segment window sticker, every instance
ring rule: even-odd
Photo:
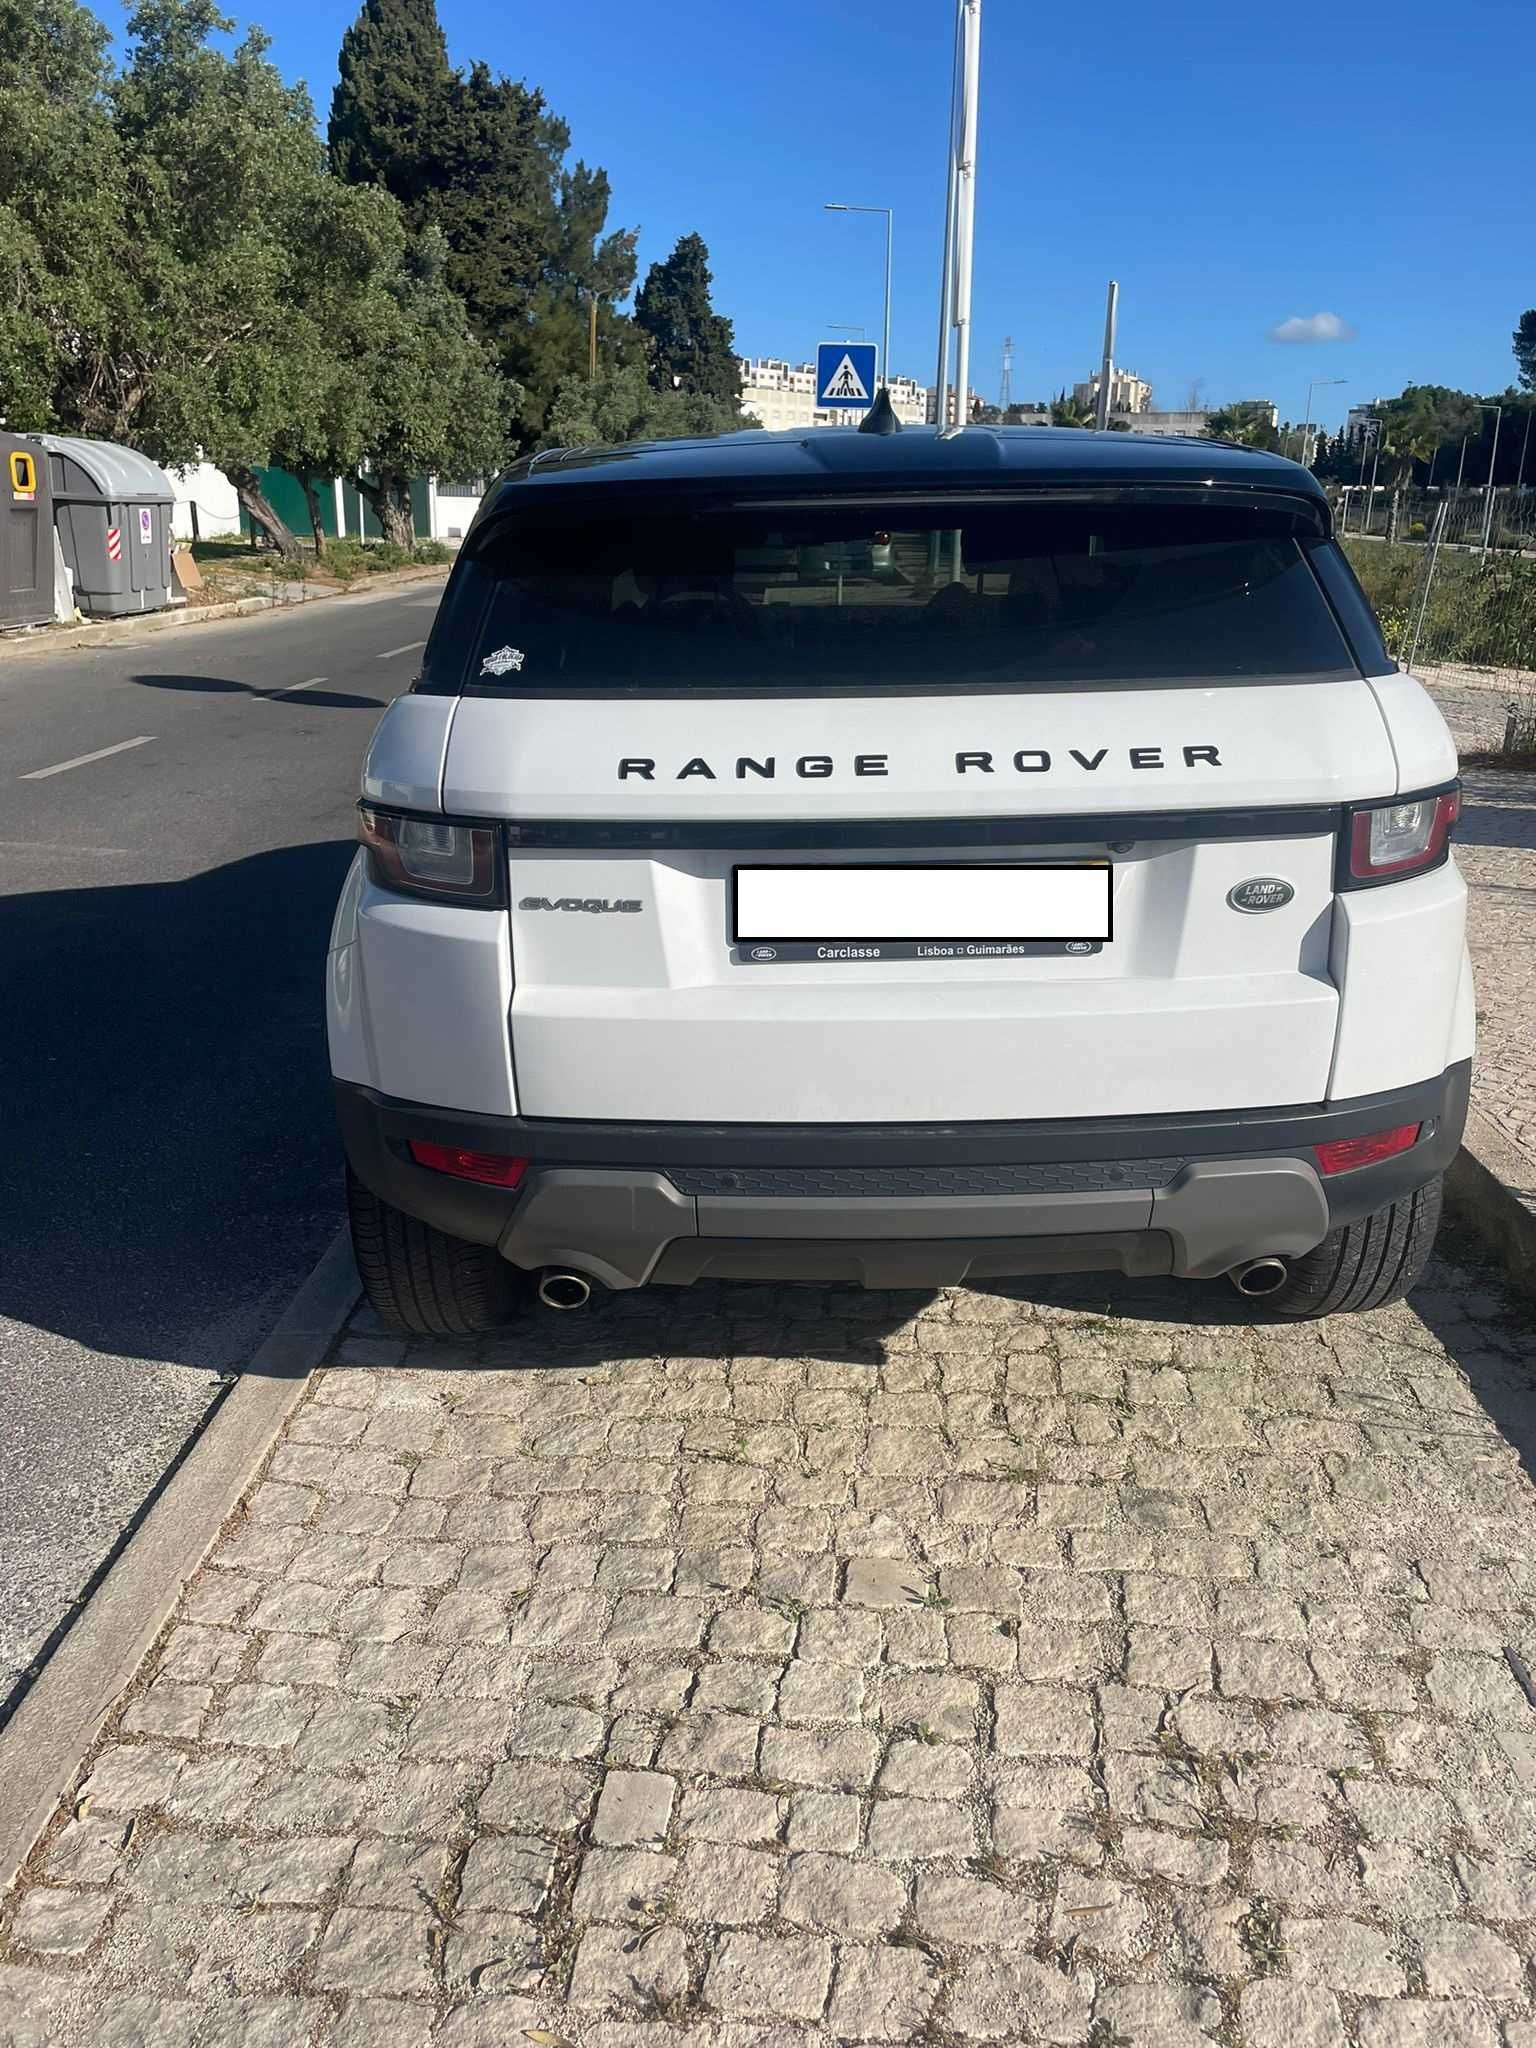
[[[500,648],[485,657],[480,671],[482,675],[500,676],[513,671],[522,672],[525,658],[523,650],[509,645]]]

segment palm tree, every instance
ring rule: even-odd
[[[1088,403],[1079,400],[1063,388],[1051,402],[1050,409],[1051,422],[1054,426],[1078,429],[1088,429],[1096,424],[1096,409]]]
[[[1272,408],[1267,401],[1246,400],[1235,402],[1217,410],[1208,417],[1204,431],[1205,437],[1257,449],[1273,451],[1279,448],[1280,436],[1272,421]]]

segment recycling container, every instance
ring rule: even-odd
[[[51,621],[54,615],[54,568],[49,465],[38,440],[0,431],[0,630],[33,626]]]
[[[163,608],[173,602],[172,539],[173,489],[164,472],[144,455],[116,443],[45,434],[39,437],[47,451],[56,525],[80,610],[90,616],[114,616]]]

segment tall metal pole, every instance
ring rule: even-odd
[[[961,56],[960,10],[964,0],[957,0],[953,48],[949,127],[947,145],[947,180],[937,359],[935,379],[935,427],[941,431],[948,423],[948,387],[952,318],[953,265],[956,212],[956,161],[959,79]]]
[[[962,426],[969,422],[969,410],[975,194],[978,128],[981,0],[961,0],[962,42],[961,115],[956,163],[957,196],[955,272],[956,380],[956,421]]]
[[[1482,539],[1481,558],[1486,561],[1490,543],[1495,499],[1495,485],[1494,481],[1503,407],[1499,405],[1495,409],[1495,428],[1491,451]]]
[[[893,210],[887,207],[886,211],[885,271],[883,344],[880,368],[881,384],[889,390],[891,379],[890,355],[891,339],[892,279],[893,229]]]
[[[1101,368],[1096,410],[1096,429],[1105,432],[1108,427],[1113,376],[1113,361],[1116,337],[1118,298],[1118,282],[1112,279],[1108,286]]]

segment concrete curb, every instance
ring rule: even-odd
[[[1528,1294],[1536,1294],[1536,1172],[1518,1148],[1478,1109],[1470,1108],[1462,1146],[1447,1175],[1447,1202],[1452,1211],[1475,1232],[1503,1270],[1511,1285]]]
[[[347,1232],[342,1228],[204,1429],[0,1734],[0,1898],[10,1889],[72,1782],[100,1727],[174,1610],[185,1584],[199,1569],[292,1411],[304,1396],[311,1371],[320,1362],[358,1297],[359,1287]]]
[[[302,600],[258,595],[209,606],[176,608],[93,625],[41,628],[27,638],[0,637],[0,655],[66,651],[74,648],[119,646],[145,635],[273,611],[286,612],[333,599],[368,597],[446,575],[451,564],[427,565],[374,576],[345,587],[320,587]]]

